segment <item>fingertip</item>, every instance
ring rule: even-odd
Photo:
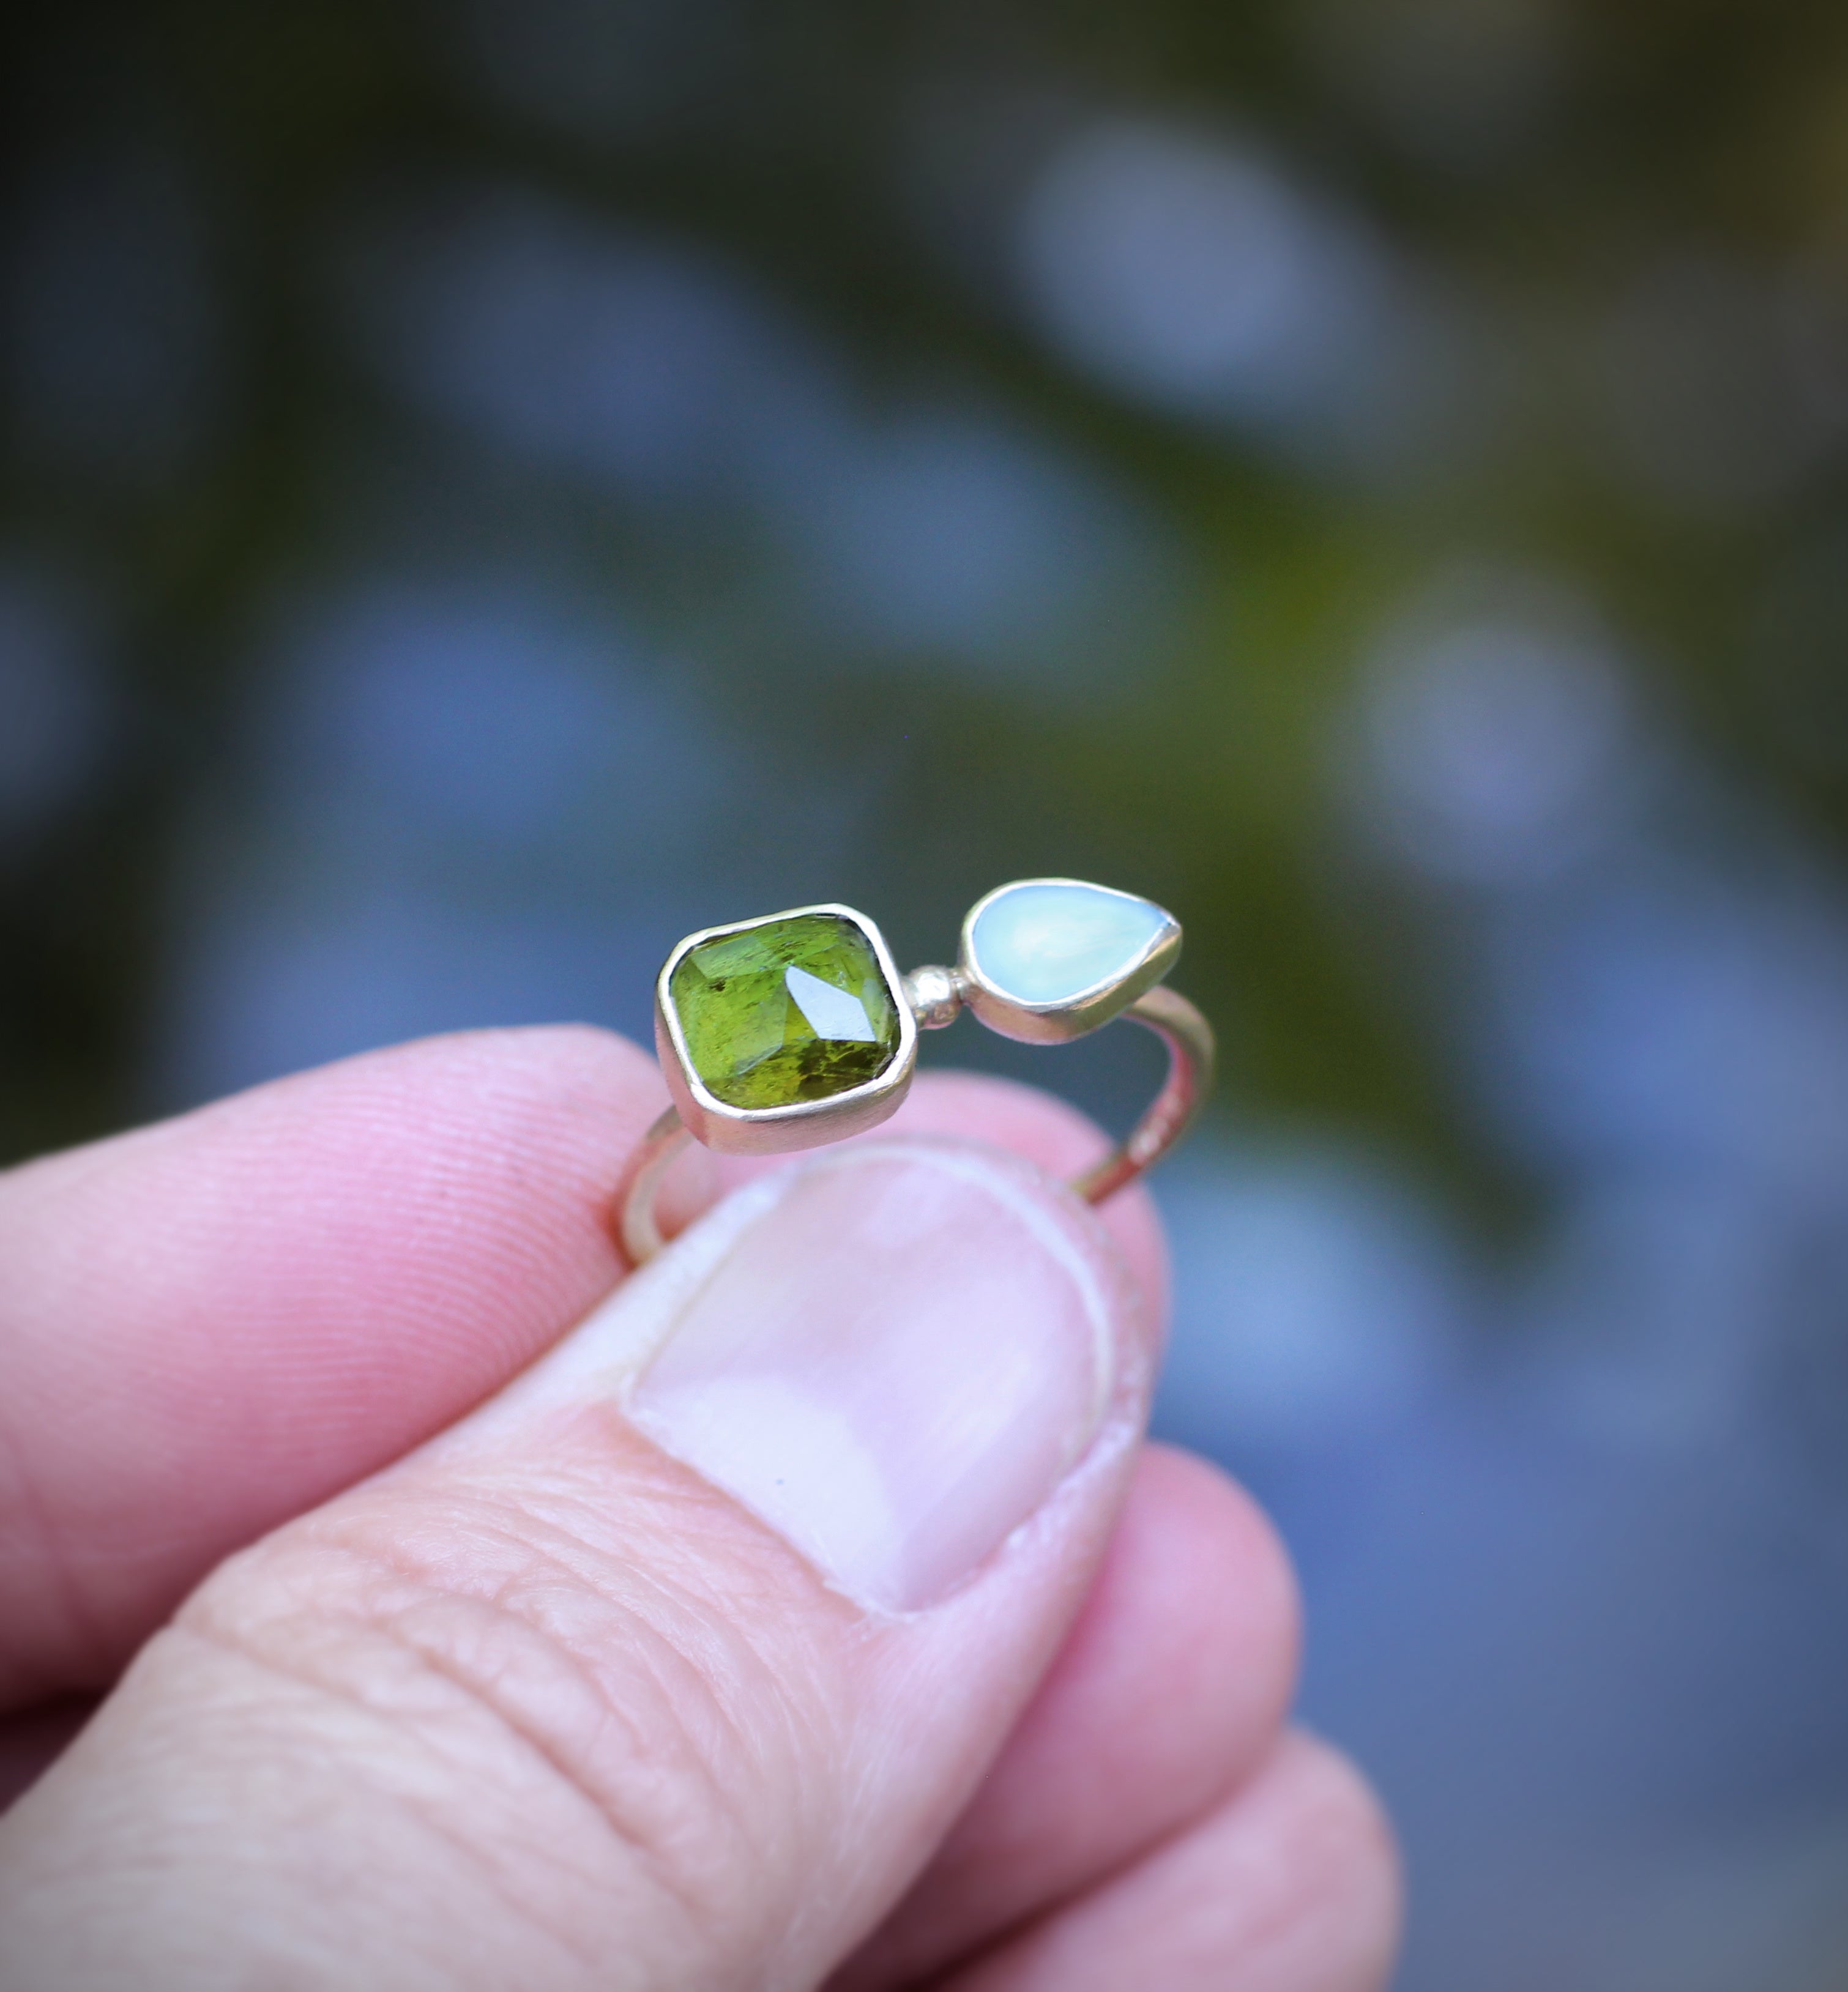
[[[922,1073],[893,1124],[895,1131],[955,1134],[989,1142],[1022,1156],[1050,1175],[1068,1181],[1110,1149],[1113,1139],[1086,1115],[1054,1093],[998,1076],[958,1071]],[[1096,1216],[1122,1252],[1156,1320],[1167,1320],[1170,1263],[1155,1202],[1139,1183],[1116,1194],[1097,1207]]]
[[[1216,1649],[1241,1655],[1242,1683],[1255,1705],[1269,1707],[1279,1722],[1294,1692],[1302,1649],[1302,1601],[1294,1565],[1271,1517],[1239,1482],[1217,1465],[1194,1452],[1152,1441],[1144,1449],[1132,1496],[1118,1533],[1115,1557],[1146,1570],[1150,1589],[1158,1581],[1177,1605],[1211,1618],[1199,1629]]]
[[[1252,1797],[1256,1813],[1269,1806],[1279,1814],[1272,1836],[1284,1868],[1293,1868],[1303,1882],[1296,1920],[1324,1956],[1338,1956],[1345,1967],[1337,1982],[1360,1987],[1382,1985],[1390,1974],[1403,1936],[1406,1882],[1401,1846],[1392,1820],[1374,1786],[1350,1757],[1313,1732],[1294,1728],[1284,1736]]]
[[[907,1902],[838,1981],[838,1992],[926,1980],[1003,1930],[1087,1888],[1211,1811],[1259,1771],[1273,1752],[1294,1687],[1300,1639],[1294,1575],[1272,1527],[1244,1489],[1209,1463],[1164,1446],[1144,1448],[1098,1576],[1058,1656],[978,1793]]]
[[[1127,1983],[1160,1985],[1167,1992],[1204,1992],[1228,1985],[1334,1992],[1381,1992],[1392,1973],[1402,1928],[1402,1888],[1396,1842],[1372,1789],[1344,1756],[1313,1738],[1295,1732],[1281,1738],[1256,1777],[1205,1818],[1027,1928],[963,1970],[935,1981],[950,1992],[1112,1992]]]
[[[1273,1745],[1294,1691],[1300,1650],[1300,1609],[1293,1570],[1270,1521],[1238,1484],[1207,1462],[1164,1445],[1145,1446],[1097,1580],[1058,1659],[998,1769],[1028,1804],[1047,1815],[1047,1798],[1080,1780],[1119,1837],[1126,1829],[1125,1800],[1149,1794],[1151,1832],[1167,1832],[1216,1802],[1251,1774]]]

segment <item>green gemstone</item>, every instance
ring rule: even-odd
[[[731,1107],[757,1110],[826,1098],[869,1082],[887,1067],[900,1042],[897,1003],[875,952],[858,927],[836,915],[811,913],[775,919],[700,944],[681,959],[670,977],[669,993],[691,1064],[707,1090]]]

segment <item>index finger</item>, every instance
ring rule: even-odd
[[[264,1086],[184,1117],[29,1165],[0,1182],[0,1706],[110,1680],[146,1632],[224,1554],[394,1458],[479,1402],[586,1312],[622,1274],[607,1209],[627,1155],[665,1097],[653,1063],[623,1039],[586,1028],[473,1032],[395,1048]]]

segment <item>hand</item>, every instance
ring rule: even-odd
[[[1096,1134],[1040,1096],[967,1078],[924,1083],[890,1131],[758,1179],[640,1277],[625,1279],[609,1219],[623,1158],[661,1103],[660,1080],[638,1051],[595,1032],[561,1028],[440,1039],[340,1064],[0,1178],[0,1700],[16,1782],[60,1741],[53,1698],[107,1695],[56,1762],[0,1820],[0,1983],[13,1992],[274,1987],[544,1992],[942,1985],[959,1991],[1365,1992],[1387,1972],[1396,1915],[1390,1842],[1363,1785],[1327,1748],[1282,1728],[1295,1663],[1294,1593],[1274,1537],[1245,1499],[1206,1465],[1140,1443],[1163,1273],[1152,1209],[1131,1194],[1094,1219],[1046,1182],[1089,1155]]]

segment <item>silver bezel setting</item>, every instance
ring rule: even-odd
[[[671,950],[656,981],[655,1029],[661,1067],[681,1120],[696,1139],[717,1152],[762,1155],[795,1151],[828,1144],[876,1127],[896,1110],[907,1093],[917,1065],[917,1025],[900,973],[877,925],[851,906],[830,902],[795,908],[702,929],[684,937]],[[897,1015],[900,1040],[887,1066],[876,1078],[827,1098],[760,1109],[740,1108],[717,1098],[701,1080],[691,1061],[670,990],[671,974],[688,953],[702,944],[789,919],[813,916],[830,916],[851,923],[869,943]]]
[[[1146,898],[1081,880],[1051,878],[1016,880],[992,889],[970,909],[962,925],[958,974],[965,1001],[985,1026],[1009,1039],[1030,1043],[1065,1042],[1086,1035],[1113,1020],[1169,974],[1180,953],[1183,931],[1177,920],[1157,906],[1164,921],[1132,964],[1119,974],[1090,987],[1070,999],[1037,1003],[1021,1001],[988,979],[978,958],[973,936],[980,916],[995,901],[1028,886],[1074,887],[1149,906],[1155,904]]]

